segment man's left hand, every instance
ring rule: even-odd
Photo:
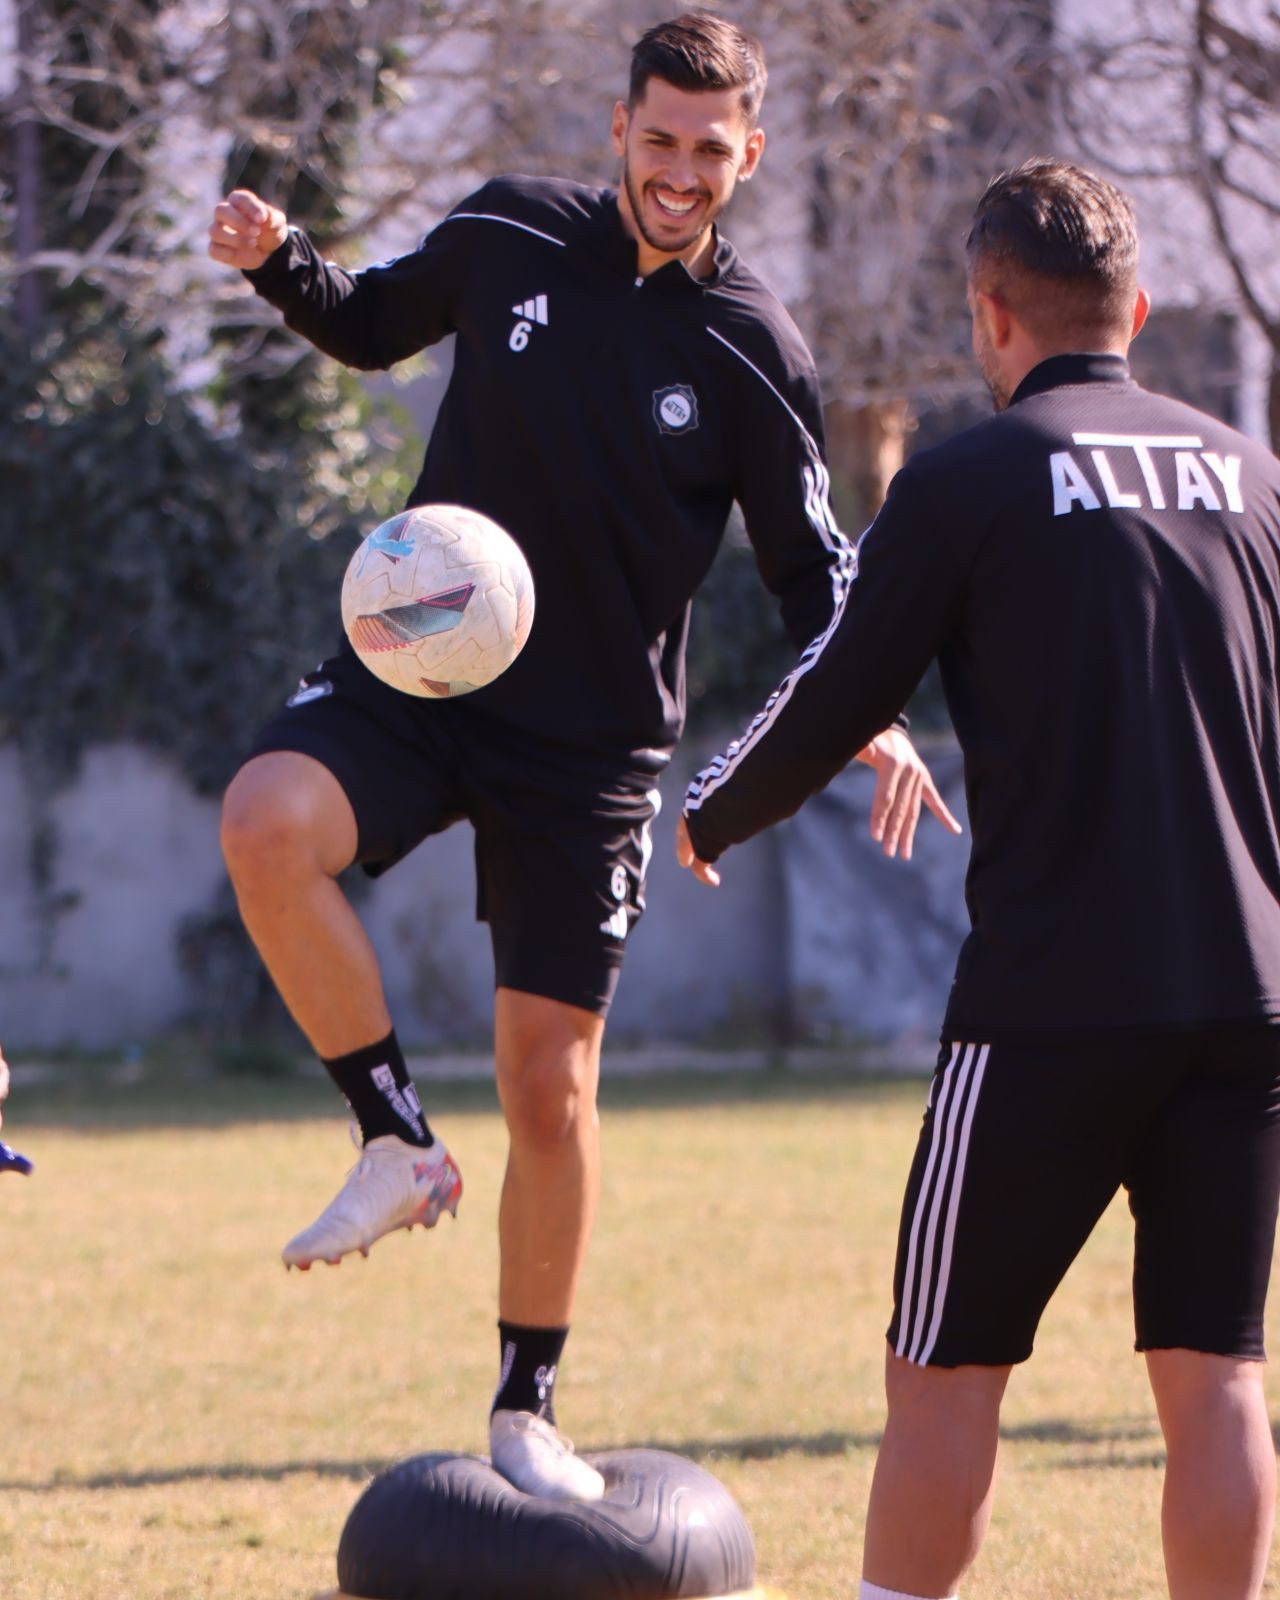
[[[920,755],[906,734],[898,727],[891,727],[875,737],[856,757],[876,769],[876,785],[870,817],[872,838],[881,844],[885,855],[909,860],[922,804],[926,806],[950,832],[959,835],[964,830],[945,803]]]
[[[702,860],[695,855],[684,816],[677,817],[675,840],[677,859],[680,866],[691,870],[699,881],[711,887],[718,887],[720,883],[720,874],[713,865]]]

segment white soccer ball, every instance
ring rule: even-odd
[[[534,595],[531,573],[519,546],[497,523],[468,507],[436,504],[413,508],[384,522],[364,539],[349,562],[342,589],[342,618],[349,640],[364,665],[386,684],[421,698],[452,698],[488,684],[510,666],[526,642],[533,619]]]

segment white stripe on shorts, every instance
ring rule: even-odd
[[[927,1364],[938,1337],[949,1279],[957,1218],[973,1120],[990,1046],[955,1043],[938,1085],[929,1151],[912,1221],[903,1285],[896,1354],[918,1364]]]

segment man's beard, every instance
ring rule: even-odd
[[[646,226],[643,207],[645,194],[636,188],[628,162],[624,159],[622,178],[636,227],[644,241],[651,248],[665,254],[676,255],[693,245],[715,221],[723,207],[714,207],[705,212],[689,236],[672,243],[656,236]]]

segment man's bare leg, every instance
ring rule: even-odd
[[[1275,1449],[1264,1396],[1262,1363],[1176,1349],[1147,1351],[1148,1373],[1168,1451],[1162,1510],[1163,1544],[1171,1600],[1253,1600],[1261,1593],[1271,1541],[1276,1489]]]
[[[501,987],[496,995],[495,1042],[498,1090],[509,1132],[510,1147],[500,1209],[500,1256],[499,1310],[505,1320],[539,1326],[568,1324],[597,1206],[600,1176],[599,1124],[596,1101],[604,1020],[583,1008]]]
[[[495,1465],[526,1492],[568,1498],[597,1499],[604,1489],[599,1473],[574,1457],[555,1429],[554,1388],[556,1369],[567,1332],[597,1204],[600,1174],[599,1129],[596,1101],[604,1020],[586,1009],[502,987],[496,995],[495,1036],[498,1087],[511,1142],[499,1213],[500,1255],[499,1312],[503,1362],[491,1425],[491,1449]]]
[[[864,1579],[882,1588],[928,1599],[956,1595],[961,1578],[975,1559],[989,1525],[994,1493],[1000,1405],[1011,1368],[967,1366],[952,1369],[914,1365],[889,1351],[886,1356],[887,1421],[876,1464],[867,1512],[863,1562]]]
[[[348,799],[336,778],[320,762],[297,752],[271,752],[249,761],[234,778],[223,803],[222,847],[244,923],[290,1013],[321,1059],[337,1058],[386,1036],[391,1028],[376,957],[358,918],[335,879],[354,860],[358,827]]]
[[[298,752],[274,752],[248,762],[229,788],[223,808],[222,846],[245,924],[288,1008],[352,1106],[364,1142],[362,1158],[326,1209],[283,1246],[284,1265],[305,1270],[319,1260],[334,1265],[395,1229],[434,1225],[443,1210],[455,1214],[463,1185],[456,1164],[426,1123],[391,1027],[376,957],[358,918],[335,880],[356,854],[358,828],[349,802],[337,779],[320,763]]]

